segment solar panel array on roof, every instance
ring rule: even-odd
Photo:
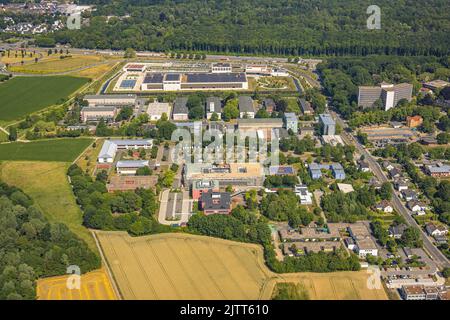
[[[165,81],[179,81],[181,77],[181,75],[179,74],[166,74]]]
[[[120,85],[120,88],[134,88],[135,84],[136,84],[136,80],[123,80]]]
[[[247,81],[245,73],[190,73],[186,74],[187,78],[187,83],[208,83],[212,82],[216,83],[239,82],[245,82]]]
[[[160,73],[147,73],[145,77],[143,82],[144,84],[148,83],[152,83],[159,84],[163,82],[164,75]]]

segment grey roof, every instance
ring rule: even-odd
[[[239,96],[239,111],[242,112],[254,112],[253,99],[249,96]]]
[[[110,142],[115,144],[118,146],[146,146],[154,144],[152,139],[116,139],[114,140],[109,140]]]
[[[303,112],[312,112],[314,111],[312,107],[311,108],[311,103],[302,98],[300,99],[299,99]]]
[[[214,112],[218,114],[221,113],[222,107],[220,98],[216,97],[208,97],[206,100],[206,112]],[[212,106],[212,111],[211,109]]]
[[[298,121],[297,115],[294,113],[285,113],[284,115],[286,120],[289,121],[294,121],[292,122]]]
[[[237,121],[238,125],[247,124],[267,124],[281,127],[283,123],[282,119],[280,118],[252,118],[248,119],[238,119]]]
[[[209,191],[207,192],[202,194],[201,199],[203,209],[208,210],[212,210],[229,209],[231,204],[231,194],[227,192],[215,192]]]
[[[270,106],[274,108],[276,107],[276,105],[273,99],[271,98],[265,98],[263,101],[264,106],[266,107]]]
[[[319,116],[322,123],[324,123],[326,125],[335,125],[335,121],[333,119],[330,114],[320,114]]]
[[[85,95],[84,98],[85,100],[90,99],[124,99],[128,98],[135,99],[138,97],[134,94],[109,94],[105,95]]]
[[[147,73],[143,81],[144,84],[150,83],[157,84],[162,84],[164,76],[162,73]]]
[[[149,161],[147,160],[120,160],[122,161],[118,161],[116,165],[117,168],[138,168],[145,167],[149,165]]]
[[[439,165],[435,166],[428,166],[428,169],[430,173],[449,173],[450,171],[450,166],[448,165]]]
[[[173,110],[173,114],[188,114],[189,111],[187,105],[188,98],[186,97],[180,97],[175,100]]]
[[[114,106],[97,106],[93,107],[83,107],[81,110],[81,112],[93,112],[97,111],[101,112],[108,111],[115,111],[116,109],[116,107]]]
[[[187,79],[186,83],[224,83],[243,82],[247,82],[246,73],[187,73],[186,75]]]

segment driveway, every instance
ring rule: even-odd
[[[187,223],[192,213],[193,200],[189,199],[189,194],[186,190],[180,193],[171,193],[169,189],[165,189],[167,190],[162,191],[160,198],[160,208],[158,218],[159,223],[166,225],[178,224]]]

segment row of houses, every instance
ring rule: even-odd
[[[308,165],[308,169],[312,179],[316,180],[321,178],[322,176],[322,170],[331,170],[333,177],[337,180],[343,180],[347,177],[346,176],[344,169],[340,163],[322,164],[312,163]]]

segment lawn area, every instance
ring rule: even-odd
[[[24,190],[25,193],[32,197],[36,205],[40,208],[47,219],[51,222],[57,222],[64,223],[73,232],[87,243],[94,252],[98,252],[96,245],[92,236],[88,229],[82,226],[82,211],[77,205],[69,182],[66,173],[69,163],[55,162],[33,162],[8,161],[0,163],[0,179],[8,184],[16,186]]]
[[[75,56],[62,59],[58,57],[49,56],[43,61],[35,63],[27,63],[29,64],[11,66],[9,70],[13,72],[25,73],[40,74],[47,74],[52,73],[67,72],[81,68],[98,63],[104,61],[104,58],[101,56],[87,56],[81,55],[79,56]]]
[[[38,111],[50,106],[60,103],[89,81],[89,79],[66,76],[51,76],[47,77],[16,77],[9,80],[4,83],[0,84],[0,123],[21,119],[28,114]]]
[[[26,143],[19,142],[3,144],[0,145],[0,160],[21,161],[41,161],[64,162],[72,162],[92,143],[92,139],[86,138],[73,139],[67,138],[69,139],[60,139],[44,140]]]
[[[3,142],[9,141],[8,140],[8,135],[4,132],[1,130],[0,131],[0,143]]]

